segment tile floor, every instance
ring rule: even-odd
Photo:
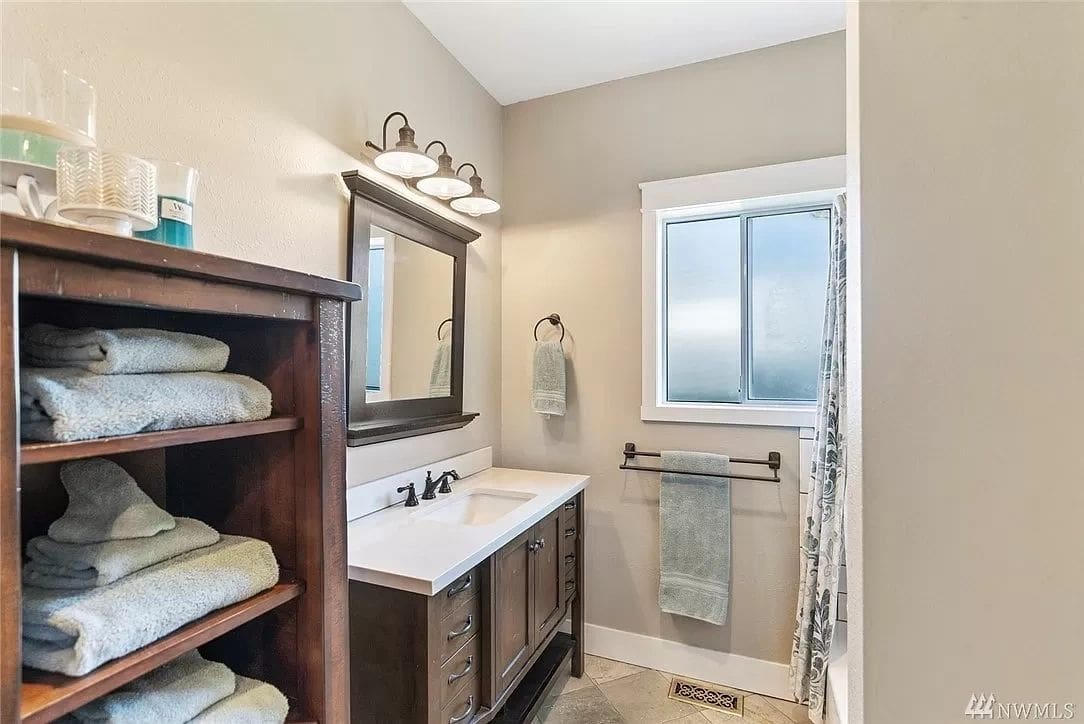
[[[670,674],[598,657],[586,656],[585,677],[570,678],[551,707],[536,718],[535,724],[739,724],[745,722],[760,724],[809,724],[805,706],[748,692],[744,701],[744,718],[668,698]]]

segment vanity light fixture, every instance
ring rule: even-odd
[[[448,154],[446,145],[441,140],[434,140],[427,145],[425,150],[426,155],[434,145],[440,145],[442,152],[438,157],[438,170],[433,174],[417,180],[415,184],[419,191],[446,201],[458,197],[466,196],[472,192],[472,186],[466,181],[458,177],[452,167],[452,157]]]
[[[415,141],[415,130],[410,127],[407,117],[401,112],[393,112],[383,122],[382,146],[378,146],[368,140],[365,145],[380,152],[374,160],[375,165],[382,171],[404,178],[414,178],[428,176],[438,171],[438,163],[420,150]],[[388,150],[387,143],[388,123],[397,115],[403,119],[403,125],[399,130],[399,139],[394,148]]]
[[[473,164],[468,162],[461,165],[457,171],[457,175],[465,166],[470,166],[473,171],[470,181],[471,193],[468,195],[452,199],[449,205],[455,210],[474,217],[495,212],[502,208],[499,203],[486,195],[482,189],[481,178],[478,174],[477,169]]]

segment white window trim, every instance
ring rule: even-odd
[[[812,427],[815,423],[816,405],[678,403],[666,401],[662,372],[664,368],[662,334],[661,265],[663,225],[667,219],[698,214],[733,213],[780,206],[829,202],[844,189],[846,182],[846,156],[834,156],[803,161],[681,178],[641,183],[642,207],[642,396],[641,419],[647,421],[702,423],[791,427]]]

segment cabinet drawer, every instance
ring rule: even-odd
[[[575,566],[573,566],[566,569],[566,570],[562,585],[563,591],[563,600],[567,602],[571,598],[575,595],[576,589],[576,577]]]
[[[476,568],[471,571],[459,577],[436,595],[439,612],[438,618],[442,619],[448,616],[464,602],[476,596],[479,589],[479,578],[480,568]]]
[[[481,690],[481,678],[476,676],[460,689],[442,709],[441,717],[439,721],[443,724],[466,724],[474,718],[480,706]]]
[[[476,634],[480,626],[480,596],[475,596],[468,601],[465,601],[440,621],[437,643],[441,651],[441,661],[446,662],[463,644]]]
[[[577,549],[576,543],[578,536],[578,526],[574,519],[570,522],[562,521],[559,534],[559,554],[561,558],[561,564],[566,566],[570,562],[574,562]],[[571,555],[571,560],[567,557]]]
[[[568,527],[575,526],[577,513],[578,501],[578,497],[574,497],[563,503],[561,510],[561,520],[564,527]]]
[[[465,689],[468,681],[478,678],[478,674],[481,668],[480,645],[480,637],[475,636],[456,651],[440,669],[440,700],[442,709],[460,700],[459,692]]]

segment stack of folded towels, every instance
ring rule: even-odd
[[[222,535],[198,520],[174,517],[157,506],[122,468],[109,460],[95,458],[64,463],[59,474],[70,499],[64,515],[49,526],[48,534],[28,541],[23,576],[23,663],[31,667],[78,677],[106,662],[126,655],[215,610],[250,597],[277,584],[279,569],[269,544],[247,537]]]
[[[273,685],[236,674],[223,664],[206,660],[194,649],[117,690],[86,705],[61,720],[66,724],[180,724],[188,722],[202,724],[283,724],[288,713],[287,698]]]
[[[68,329],[37,323],[24,331],[21,342],[25,361],[20,374],[21,437],[33,440],[65,442],[151,431],[264,419],[271,415],[271,393],[263,384],[247,376],[222,372],[228,361],[230,348],[221,341],[200,335],[151,329]]]

